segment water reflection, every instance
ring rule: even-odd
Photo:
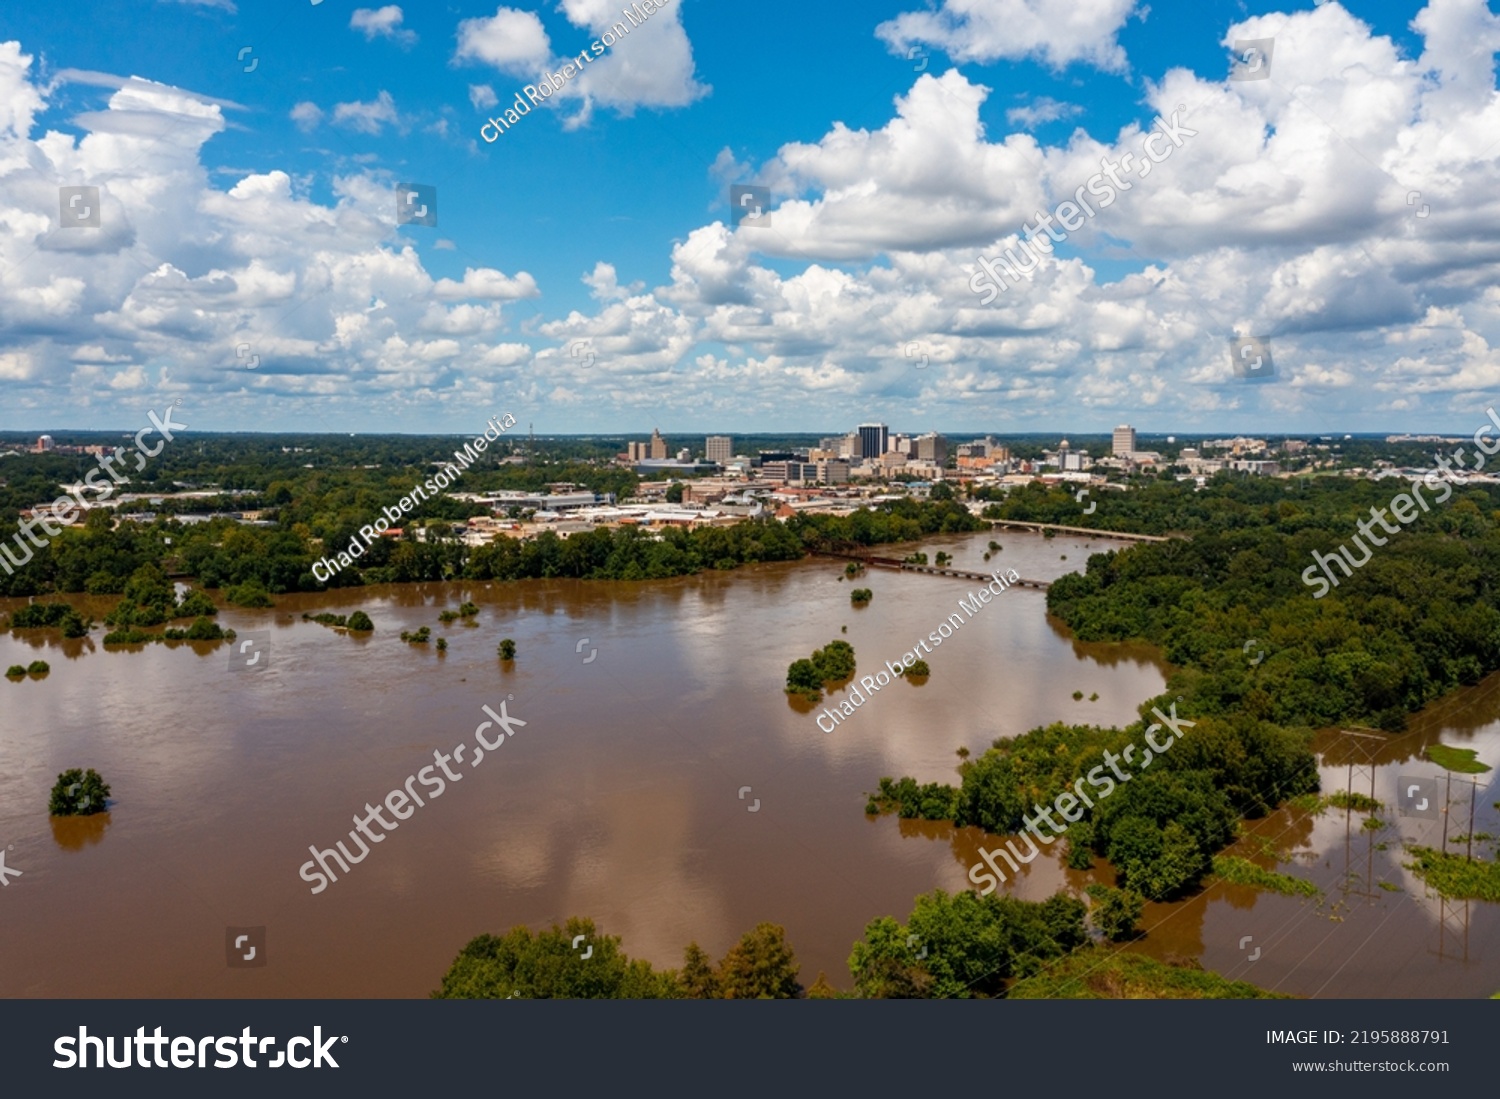
[[[1123,726],[1165,685],[1165,668],[1148,649],[1080,643],[1046,616],[1043,593],[1011,587],[926,657],[933,674],[922,689],[889,683],[830,735],[784,691],[787,664],[838,638],[850,641],[862,676],[926,638],[973,584],[875,569],[859,579],[876,597],[857,615],[828,561],[802,561],[642,584],[547,581],[383,586],[281,596],[272,610],[222,609],[222,626],[274,632],[272,665],[258,674],[229,673],[222,645],[90,649],[49,636],[0,636],[0,665],[30,662],[35,647],[78,648],[46,680],[8,689],[0,729],[0,813],[19,844],[34,840],[25,893],[9,890],[0,995],[227,996],[243,993],[221,964],[224,925],[272,925],[281,959],[256,974],[266,996],[425,996],[465,941],[479,933],[591,915],[633,955],[673,967],[690,939],[717,957],[763,918],[785,925],[809,983],[820,969],[845,988],[850,944],[881,914],[905,918],[917,893],[970,888],[967,872],[994,838],[949,825],[863,817],[866,796],[883,774],[954,783],[955,752],[1059,720]],[[1436,952],[1456,934],[1400,863],[1414,826],[1392,814],[1387,832],[1367,833],[1332,810],[1318,817],[1285,810],[1253,825],[1284,854],[1276,868],[1317,879],[1325,905],[1219,885],[1176,904],[1146,906],[1147,937],[1127,949],[1201,959],[1207,967],[1300,994],[1399,995],[1471,995],[1500,989],[1500,949],[1493,906],[1472,906],[1460,975]],[[510,710],[530,723],[504,759],[390,834],[358,872],[314,898],[296,874],[310,846],[349,832],[351,814],[472,733],[480,706],[514,695]],[[1494,680],[1376,748],[1376,795],[1389,802],[1401,767],[1422,766],[1420,750],[1440,737],[1495,762],[1500,698]],[[988,536],[950,536],[899,549],[952,552],[956,567],[1051,579],[1084,560],[1082,544],[1002,531],[1003,552],[983,563]],[[107,775],[121,802],[107,815],[48,823],[44,796],[56,774],[82,760]],[[1108,866],[1068,870],[1055,843],[1006,884],[1028,900],[1113,879]],[[344,634],[301,618],[302,613],[371,614],[374,634]],[[80,917],[76,897],[84,885],[113,897],[107,925]],[[397,636],[425,625],[451,645],[444,659]],[[1349,767],[1326,735],[1325,790],[1344,786]],[[440,624],[437,613],[470,600],[482,609],[474,624]],[[1237,944],[1247,934],[1268,948],[1251,971]],[[495,651],[505,636],[519,644],[515,665],[503,668]],[[736,793],[747,785],[761,804],[753,815]],[[1374,896],[1344,901],[1350,880]],[[598,658],[587,665],[576,644],[585,637]],[[94,600],[88,611],[101,620],[110,600]],[[1245,840],[1245,857],[1273,862]]]
[[[67,851],[78,851],[101,842],[106,831],[111,826],[111,812],[105,812],[79,816],[51,816],[49,820],[53,839],[60,848]]]

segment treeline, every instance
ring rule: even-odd
[[[124,523],[114,530],[108,512],[94,511],[82,527],[65,530],[11,576],[0,572],[0,595],[28,596],[52,591],[118,595],[141,566],[154,563],[170,574],[194,577],[205,589],[240,588],[272,594],[368,584],[450,580],[513,580],[558,577],[624,581],[659,579],[762,562],[795,560],[814,549],[912,539],[937,532],[983,527],[954,503],[903,500],[848,516],[800,516],[785,523],[771,519],[747,520],[729,527],[666,528],[658,535],[630,527],[594,530],[562,538],[547,530],[525,542],[503,536],[477,549],[464,545],[446,524],[428,527],[426,541],[418,541],[409,527],[400,538],[380,538],[364,552],[355,567],[341,570],[325,585],[313,576],[313,564],[344,549],[359,527],[380,514],[378,506],[325,528],[321,543],[308,523],[289,522],[290,507],[276,528],[249,527],[225,518],[187,525],[163,516],[150,525]]]
[[[1107,754],[1117,762],[1131,743],[1141,752],[1147,719],[1124,730],[1056,724],[1010,739],[1000,738],[983,754],[960,764],[960,786],[884,778],[866,811],[893,811],[904,817],[954,821],[959,826],[974,825],[994,834],[1018,833],[1067,790],[1091,776],[1084,789],[1095,799],[1091,807],[1074,798],[1081,819],[1065,826],[1069,866],[1090,869],[1095,854],[1110,861],[1122,886],[1152,900],[1169,899],[1196,885],[1212,868],[1212,857],[1235,840],[1238,820],[1263,816],[1288,798],[1318,788],[1317,770],[1304,734],[1239,716],[1195,719],[1197,723],[1142,769],[1143,754],[1127,765],[1128,779],[1107,766]],[[1038,843],[1025,836],[1020,843],[1034,858]]]
[[[1285,535],[1322,535],[1331,539],[1326,549],[1357,533],[1356,522],[1370,517],[1370,507],[1387,507],[1393,496],[1410,486],[1403,478],[1387,478],[1379,481],[1328,474],[1284,479],[1221,471],[1201,490],[1172,476],[1145,481],[1125,490],[1093,487],[1081,501],[1075,488],[1049,487],[1035,481],[1007,492],[1003,500],[985,507],[985,518],[1050,523],[1160,535],[1273,529]],[[1500,489],[1472,484],[1451,486],[1451,498],[1436,490],[1444,500],[1407,529],[1468,534],[1471,522],[1456,505],[1465,500],[1486,515],[1500,505]]]
[[[1183,669],[1172,681],[1194,714],[1246,716],[1292,727],[1365,723],[1394,731],[1403,727],[1407,715],[1461,685],[1470,685],[1500,666],[1500,493],[1484,488],[1455,489],[1452,498],[1372,550],[1370,560],[1349,577],[1331,565],[1341,584],[1321,598],[1302,580],[1315,551],[1327,555],[1359,533],[1354,522],[1370,520],[1369,507],[1385,507],[1402,483],[1355,483],[1321,487],[1310,501],[1279,486],[1283,498],[1251,509],[1220,529],[1205,529],[1187,541],[1136,545],[1123,552],[1093,555],[1084,573],[1062,577],[1048,591],[1048,605],[1082,640],[1144,639],[1160,646],[1167,660]],[[1277,491],[1264,486],[1236,486],[1234,495]]]
[[[661,970],[624,954],[619,937],[600,934],[591,920],[575,918],[538,934],[520,926],[501,936],[481,935],[466,945],[449,968],[433,998],[456,999],[557,998],[661,999],[922,998],[989,998],[1004,997],[1100,998],[1111,994],[1088,976],[1098,970],[1107,976],[1123,965],[1130,970],[1132,997],[1250,998],[1267,995],[1260,989],[1191,967],[1172,967],[1142,959],[1130,965],[1102,955],[1088,929],[1090,910],[1080,899],[1060,893],[1040,902],[938,890],[918,897],[905,924],[888,915],[869,922],[847,961],[855,984],[852,993],[835,990],[823,974],[807,989],[799,983],[797,962],[782,927],[765,922],[743,936],[716,965],[695,942],[687,946],[681,968]]]
[[[1220,478],[1205,492],[1163,482],[1126,495],[1106,494],[1090,520],[1129,530],[1193,530],[1192,537],[1091,555],[1086,571],[1055,580],[1048,593],[1048,608],[1086,641],[1146,640],[1159,646],[1175,668],[1168,682],[1179,713],[1197,722],[1195,729],[1068,829],[1069,859],[1077,867],[1096,854],[1109,859],[1129,888],[1159,899],[1190,889],[1210,868],[1212,856],[1231,839],[1236,818],[1258,816],[1317,785],[1306,729],[1337,724],[1368,724],[1394,731],[1403,727],[1409,712],[1500,667],[1500,527],[1495,490],[1475,486],[1456,488],[1425,516],[1375,549],[1370,561],[1321,599],[1302,579],[1316,552],[1331,553],[1406,484],[1335,479],[1292,485],[1273,480]],[[1055,725],[996,743],[984,755],[960,765],[960,786],[886,778],[868,808],[977,825],[997,834],[1017,831],[1033,803],[1043,804],[1129,742],[1141,743],[1145,720],[1122,731]],[[1001,507],[1009,517],[1073,523],[1084,521],[1071,495],[1029,485]]]

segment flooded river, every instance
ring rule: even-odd
[[[240,631],[270,631],[265,667],[231,670],[229,646],[162,646],[104,652],[98,638],[63,643],[55,631],[0,637],[0,664],[50,662],[48,678],[0,683],[0,844],[14,876],[0,893],[0,996],[422,997],[434,988],[457,950],[473,935],[589,915],[630,954],[673,967],[690,939],[717,957],[760,920],[784,924],[809,984],[820,972],[847,989],[849,948],[871,918],[906,915],[918,892],[965,888],[981,834],[863,815],[865,795],[883,774],[954,781],[955,754],[1057,719],[1123,725],[1164,685],[1164,669],[1148,648],[1078,644],[1045,615],[1044,593],[1015,586],[993,601],[934,652],[927,684],[890,683],[830,735],[781,692],[787,664],[838,637],[854,645],[861,675],[874,672],[940,626],[969,587],[959,580],[875,571],[860,579],[874,602],[854,610],[838,562],[810,560],[651,583],[430,584],[279,597],[272,611],[223,610],[219,621]],[[1148,909],[1149,937],[1132,949],[1184,957],[1282,991],[1321,996],[1472,996],[1500,990],[1498,906],[1469,905],[1460,921],[1400,868],[1399,835],[1432,825],[1381,812],[1387,828],[1373,833],[1335,811],[1316,818],[1284,811],[1258,824],[1292,868],[1330,891],[1322,903],[1217,886],[1191,901]],[[311,846],[328,849],[418,770],[467,741],[501,704],[526,727],[410,817],[318,895],[299,873]],[[1353,787],[1394,805],[1398,772],[1438,773],[1414,754],[1434,739],[1500,757],[1500,680],[1489,680],[1384,744]],[[1108,543],[1003,532],[935,539],[920,548],[954,553],[957,568],[1005,567],[1044,581],[1076,568]],[[62,769],[95,767],[113,787],[109,814],[53,823],[47,793]],[[1108,876],[1067,871],[1040,858],[1012,886],[1028,898]],[[266,928],[259,966],[226,965],[226,928]],[[302,613],[369,612],[377,631],[358,639],[301,619]],[[1347,746],[1326,738],[1325,787],[1345,786]],[[440,624],[438,613],[469,599],[481,608],[473,624]],[[1479,830],[1497,831],[1494,784],[1479,792]],[[397,634],[426,625],[450,647],[404,645]],[[507,636],[519,646],[513,670],[502,669],[495,648]],[[1254,963],[1238,945],[1243,935],[1264,948]],[[982,563],[991,536],[1005,549]]]

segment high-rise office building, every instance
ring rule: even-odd
[[[1121,456],[1129,457],[1136,449],[1136,433],[1133,427],[1126,425],[1122,425],[1115,428],[1113,432],[1112,455]]]
[[[916,457],[920,460],[932,462],[938,465],[942,465],[946,462],[948,454],[948,440],[942,435],[935,433],[928,433],[918,437],[915,441],[916,449]]]
[[[666,459],[668,456],[667,444],[664,438],[660,434],[658,429],[653,429],[653,433],[650,441],[650,457],[653,459]]]
[[[705,454],[707,461],[723,465],[728,463],[733,457],[733,441],[731,436],[708,436],[706,439]]]
[[[857,430],[860,440],[860,450],[859,457],[863,459],[878,458],[887,451],[888,443],[888,426],[882,423],[860,424]]]

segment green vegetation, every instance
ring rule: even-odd
[[[630,959],[620,948],[620,938],[599,934],[592,920],[572,918],[562,927],[535,934],[521,926],[502,936],[480,935],[465,946],[448,970],[433,998],[451,999],[548,998],[623,999],[783,999],[803,996],[795,957],[780,926],[764,922],[743,936],[715,968],[695,942],[686,947],[682,971],[656,971],[646,961]]]
[[[520,926],[501,936],[481,935],[469,942],[450,966],[433,998],[554,998],[823,999],[876,998],[1251,998],[1271,995],[1244,982],[1230,982],[1195,965],[1169,966],[1137,955],[1112,953],[1091,945],[1084,916],[1116,941],[1133,937],[1142,912],[1143,898],[1126,890],[1094,886],[1092,910],[1076,898],[1061,893],[1040,902],[1023,901],[1001,893],[982,897],[970,891],[950,895],[940,890],[917,897],[905,925],[888,915],[870,922],[848,958],[856,989],[852,994],[833,989],[822,972],[811,988],[801,988],[795,956],[782,927],[764,922],[740,938],[716,966],[695,941],[685,948],[681,970],[659,971],[624,954],[617,937],[600,934],[591,920],[575,918],[538,934]]]
[[[1096,928],[1111,941],[1125,941],[1139,936],[1138,924],[1144,910],[1145,899],[1138,893],[1127,889],[1123,890],[1100,884],[1092,884],[1086,887],[1086,891],[1095,902],[1089,911],[1089,918]]]
[[[94,624],[93,620],[83,616],[68,603],[51,603],[29,604],[12,613],[7,626],[13,630],[44,628],[60,628],[64,638],[73,639],[87,636]]]
[[[193,590],[188,593],[177,606],[175,612],[171,617],[213,617],[217,615],[218,609],[208,595],[200,590]]]
[[[412,644],[426,644],[430,639],[431,635],[431,631],[430,627],[424,626],[414,632],[402,631],[399,638],[404,642]]]
[[[1406,866],[1441,895],[1450,899],[1467,899],[1500,902],[1500,862],[1493,860],[1470,859],[1456,854],[1446,854],[1427,847],[1414,846],[1407,849],[1416,860]]]
[[[1100,946],[1080,950],[1049,966],[1038,975],[1017,982],[1008,992],[1009,999],[1287,999],[1294,997],[1270,992],[1243,981],[1233,981],[1203,969],[1195,962],[1168,964],[1137,954],[1111,951]]]
[[[161,625],[176,615],[177,603],[174,587],[159,566],[148,563],[135,570],[124,586],[122,599],[105,618],[105,625],[123,628],[148,628]]]
[[[1251,886],[1286,895],[1321,896],[1321,891],[1314,883],[1282,873],[1265,869],[1246,859],[1237,856],[1221,855],[1215,857],[1212,862],[1213,873],[1226,882],[1234,884]]]
[[[448,642],[446,638],[439,638],[436,643],[436,649],[440,652],[446,652],[448,646]]]
[[[26,673],[26,669],[24,665],[16,664],[9,667],[5,673],[8,678],[17,679],[25,678]]]
[[[1477,750],[1460,748],[1438,744],[1430,746],[1426,749],[1426,757],[1435,764],[1449,771],[1468,774],[1487,773],[1492,768],[1477,759]]]
[[[50,666],[47,662],[40,660],[36,660],[27,666],[26,671],[28,675],[37,676],[44,676],[50,673]]]
[[[599,934],[592,920],[569,918],[564,928],[554,927],[534,935],[527,927],[516,927],[503,936],[482,934],[465,945],[442,979],[440,989],[431,994],[433,999],[503,999],[513,996],[534,999],[574,998],[591,999],[671,999],[680,995],[673,973],[656,971],[644,960],[632,960],[621,950],[619,937]],[[587,946],[572,947],[576,936],[583,936]],[[591,957],[583,956],[591,948]]]
[[[167,641],[217,641],[225,639],[227,631],[207,617],[199,617],[186,629],[167,628],[161,638]]]
[[[66,603],[35,603],[19,608],[11,614],[8,623],[11,630],[59,627],[69,615],[77,616],[73,607]]]
[[[906,925],[886,915],[868,923],[863,938],[855,944],[848,963],[861,998],[961,998],[1001,996],[1010,978],[1029,975],[1089,941],[1084,926],[1085,905],[1075,898],[1059,894],[1040,902],[1026,902],[997,892],[982,897],[969,890],[952,895],[939,890],[917,897]]]
[[[1198,718],[1178,742],[1123,784],[1110,777],[1106,751],[1118,759],[1128,745],[1143,743],[1144,721],[1125,730],[1055,724],[1012,739],[1000,738],[982,755],[959,764],[960,787],[884,777],[868,805],[906,817],[947,820],[1002,835],[1020,832],[1034,805],[1050,805],[1063,791],[1088,776],[1083,789],[1092,793],[1096,804],[1068,829],[1071,865],[1089,866],[1089,849],[1109,860],[1119,873],[1120,884],[1158,901],[1191,889],[1210,868],[1210,857],[1235,840],[1238,819],[1265,815],[1287,794],[1314,788],[1318,774],[1304,735],[1243,718]]]
[[[935,554],[934,565],[941,567],[951,564],[952,560],[952,556],[945,552],[940,551]]]
[[[852,579],[865,571],[865,566],[861,563],[851,561],[846,564],[843,575],[847,578]]]
[[[727,527],[644,532],[633,528],[603,529],[567,538],[548,531],[524,543],[504,536],[484,547],[465,546],[454,527],[491,510],[486,505],[439,495],[417,503],[400,538],[381,538],[324,585],[312,575],[319,558],[337,559],[369,519],[433,473],[435,461],[452,460],[452,437],[379,436],[195,435],[191,447],[171,447],[131,479],[133,491],[170,494],[176,481],[220,490],[219,497],[134,502],[96,512],[50,541],[25,568],[0,574],[0,597],[70,592],[120,594],[135,571],[148,563],[245,607],[280,593],[369,584],[451,580],[509,580],[556,577],[619,580],[663,578],[766,561],[796,560],[809,551],[853,552],[863,547],[983,529],[984,525],[954,500],[896,500],[850,516],[799,516],[787,521],[753,520]],[[624,440],[497,441],[466,471],[462,487],[471,492],[513,488],[533,492],[557,482],[572,482],[591,492],[631,496],[641,482],[637,475],[612,463]],[[13,537],[19,511],[56,496],[56,484],[79,480],[94,461],[84,455],[22,454],[8,460],[0,494],[0,541]],[[274,526],[245,526],[226,513],[259,509]],[[109,436],[74,433],[69,442],[110,443]],[[208,522],[182,523],[180,514],[213,512]],[[527,450],[524,463],[510,464],[520,446]],[[160,623],[118,623],[146,628]]]
[[[313,621],[328,626],[341,629],[346,628],[348,620],[346,616],[329,613],[321,613],[314,615],[304,613],[301,618],[305,621]]]
[[[322,613],[316,615],[302,614],[303,620],[309,620],[338,629],[343,629],[353,632],[368,632],[374,630],[374,624],[367,614],[360,609],[347,616]]]
[[[1474,485],[1448,493],[1348,578],[1335,568],[1340,585],[1320,597],[1312,555],[1330,552],[1357,532],[1356,522],[1390,501],[1388,486],[1355,479],[1320,478],[1296,489],[1270,479],[1220,476],[1202,493],[1170,483],[1152,483],[1129,493],[1109,493],[1086,523],[1106,529],[1192,533],[1192,537],[1091,555],[1085,572],[1060,577],[1048,591],[1048,606],[1084,641],[1144,639],[1160,646],[1167,661],[1184,669],[1172,682],[1193,714],[1241,713],[1284,726],[1372,725],[1392,732],[1403,727],[1406,715],[1500,667],[1500,613],[1493,594],[1500,590],[1500,490]],[[1065,493],[1026,485],[997,507],[1007,518],[1080,524],[1077,502]],[[1247,637],[1269,639],[1265,661],[1249,667],[1241,649]]]
[[[1324,803],[1331,807],[1353,811],[1373,813],[1383,808],[1383,803],[1367,795],[1346,791],[1337,791],[1324,798]]]
[[[873,593],[871,589],[865,588],[856,588],[851,591],[850,598],[852,605],[861,606],[868,604],[873,599]]]
[[[92,815],[106,811],[106,803],[111,791],[109,786],[92,767],[85,771],[75,768],[59,774],[49,799],[49,814],[55,816]]]
[[[516,657],[517,648],[515,640],[510,639],[504,639],[499,643],[498,650],[498,655],[502,661],[514,661]]]
[[[851,679],[856,669],[854,650],[850,644],[841,640],[834,640],[808,658],[795,661],[789,665],[785,689],[787,693],[799,695],[814,703],[819,700],[826,685],[837,685]]]
[[[924,681],[930,676],[930,668],[925,660],[918,658],[908,667],[903,667],[900,672],[913,682]]]
[[[682,997],[698,999],[793,999],[803,996],[803,989],[798,980],[798,969],[793,951],[786,941],[784,927],[764,922],[742,937],[714,969],[710,964],[707,956],[695,942],[686,947],[683,968],[677,978]]]
[[[1077,701],[1082,700],[1084,696],[1082,690],[1075,690],[1072,694],[1073,700]]]
[[[925,566],[929,564],[928,558],[925,552],[914,552],[903,559],[903,563],[908,564]]]
[[[1403,729],[1408,714],[1500,667],[1500,490],[1485,486],[1438,489],[1433,507],[1322,597],[1302,577],[1317,578],[1312,551],[1327,553],[1351,537],[1371,507],[1389,504],[1389,486],[1353,479],[1321,479],[1293,488],[1274,480],[1220,475],[1203,492],[1163,480],[1100,500],[1097,514],[1083,520],[1078,503],[1064,490],[1025,485],[985,512],[990,517],[1149,532],[1190,532],[1192,537],[1091,555],[1085,571],[1060,577],[1048,591],[1048,607],[1083,641],[1146,640],[1173,665],[1168,695],[1196,727],[1091,810],[1067,834],[1081,862],[1087,846],[1113,863],[1123,884],[1154,900],[1192,888],[1232,836],[1238,819],[1260,817],[1284,801],[1317,789],[1307,729],[1335,725]],[[911,816],[942,816],[1001,835],[1019,831],[1021,811],[1044,804],[1130,743],[1140,744],[1146,720],[1123,731],[1057,725],[1029,732],[960,765],[959,788],[890,781],[872,802]],[[1241,648],[1248,637],[1268,639],[1266,660],[1248,666]]]
[[[248,608],[266,608],[273,607],[274,603],[265,587],[258,580],[250,580],[241,584],[233,586],[225,590],[225,599],[231,604]]]
[[[200,641],[211,642],[235,639],[235,630],[223,628],[207,617],[199,617],[187,628],[169,628],[159,633],[134,627],[121,627],[107,633],[102,640],[105,646],[184,641]]]

